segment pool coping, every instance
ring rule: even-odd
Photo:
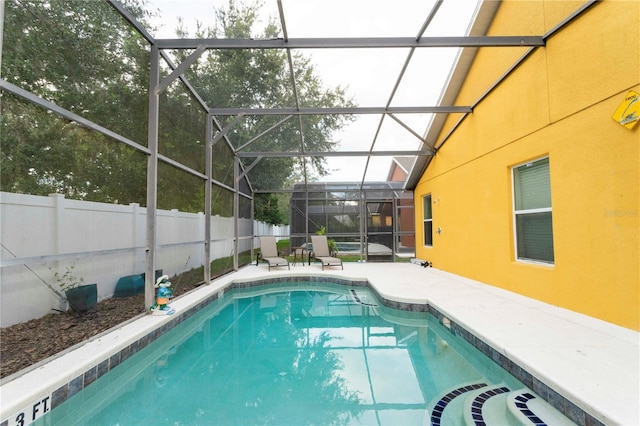
[[[388,307],[413,312],[428,312],[452,333],[464,339],[577,424],[582,425],[602,425],[604,415],[581,408],[574,395],[565,396],[550,383],[521,362],[510,358],[503,350],[495,349],[489,340],[471,331],[444,308],[429,300],[415,296],[405,297],[393,295],[376,285],[370,278],[320,272],[314,269],[304,273],[270,273],[256,269],[247,278],[235,273],[222,277],[171,302],[177,313],[170,316],[145,315],[125,324],[110,332],[89,341],[1,386],[0,391],[2,401],[0,426],[7,426],[22,414],[26,424],[38,418],[102,376],[175,326],[194,314],[226,292],[236,288],[250,288],[269,284],[273,282],[293,282],[306,281],[336,283],[353,287],[367,287],[378,299],[380,303]]]

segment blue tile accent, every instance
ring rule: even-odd
[[[475,425],[478,426],[485,425],[485,423],[482,414],[482,407],[487,400],[492,397],[501,394],[511,391],[506,387],[501,387],[488,390],[480,394],[473,400],[471,408],[473,414],[472,415]]]
[[[361,305],[368,306],[376,307],[378,305],[369,303],[362,302],[357,293],[354,289],[351,289],[350,291],[355,302]]]
[[[109,369],[111,369],[119,365],[120,361],[120,352],[118,352],[110,357],[109,360]]]
[[[531,400],[537,398],[529,392],[525,392],[515,397],[515,400],[521,401],[515,404],[519,411],[524,415],[534,424],[540,426],[547,426],[545,422],[535,415],[535,413],[528,409],[527,402]]]
[[[586,424],[585,412],[570,401],[565,401],[565,410],[564,415],[574,422],[578,424]]]
[[[67,383],[62,386],[54,391],[52,394],[52,408],[54,408],[58,405],[65,401],[69,396],[69,384]]]
[[[83,386],[87,386],[92,383],[97,379],[97,372],[98,366],[94,366],[94,367],[90,369],[84,373],[83,382]]]
[[[431,415],[431,422],[432,426],[440,426],[442,418],[442,414],[448,403],[454,398],[467,392],[484,387],[487,384],[483,383],[474,384],[465,386],[456,389],[450,392],[440,399],[436,405],[437,409],[434,409]]]
[[[101,377],[109,371],[109,361],[108,359],[103,361],[97,366],[97,374],[96,379],[100,378]]]
[[[83,389],[84,385],[83,380],[83,375],[81,375],[72,380],[68,385],[68,397],[72,396],[78,392]]]

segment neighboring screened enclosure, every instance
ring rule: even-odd
[[[305,184],[296,184],[291,195],[290,210],[291,247],[310,247],[310,234],[325,234],[336,242],[339,254],[358,254],[362,260],[375,261],[393,261],[397,256],[410,257],[415,255],[415,239],[413,197],[413,192],[403,190],[403,182],[372,182],[362,185],[351,183],[313,183]]]

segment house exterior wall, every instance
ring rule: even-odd
[[[404,248],[411,248],[415,247],[415,230],[413,226],[414,222],[414,216],[413,201],[410,199],[398,199],[397,203],[400,208],[398,210],[398,218],[400,223],[398,228],[400,232],[411,232],[411,234],[401,234],[399,237],[399,241],[400,245],[399,249]],[[407,177],[407,172],[401,167],[397,163],[393,162],[389,181],[404,182]]]
[[[398,166],[394,164],[391,174],[391,181],[397,181],[401,182],[405,180],[407,175],[405,171],[401,168]]]
[[[436,153],[415,189],[417,257],[431,261],[436,267],[635,330],[640,330],[639,202],[640,124],[629,130],[610,118],[630,89],[640,93],[640,1],[604,1],[597,3],[548,39],[545,47],[538,48],[500,84],[480,102]],[[553,265],[535,264],[516,260],[514,243],[512,167],[542,157],[549,157],[555,261]],[[544,34],[580,7],[584,2],[538,1],[503,1],[487,35],[523,34],[528,35]],[[472,105],[528,48],[482,48],[478,53],[457,100],[458,105]],[[428,247],[423,244],[423,196],[432,195],[433,245]],[[441,139],[461,117],[451,115],[443,128]]]

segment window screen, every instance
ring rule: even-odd
[[[522,165],[513,169],[514,201],[514,215],[516,246],[517,259],[539,261],[551,264],[554,260],[551,197],[549,167],[549,158],[539,160]]]

